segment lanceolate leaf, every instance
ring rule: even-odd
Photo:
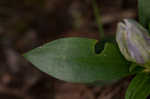
[[[147,27],[150,22],[150,0],[138,0],[139,16],[140,22],[143,26]]]
[[[145,73],[141,73],[137,75],[132,81],[129,86],[127,90],[126,97],[125,99],[146,99],[147,97],[150,93],[150,74]]]
[[[71,82],[75,82],[90,83],[100,81],[105,81],[109,82],[117,80],[125,76],[129,75],[129,64],[121,55],[116,45],[111,43],[107,43],[105,46],[104,50],[100,54],[96,54],[94,48],[97,41],[93,39],[81,38],[65,38],[63,39],[59,39],[44,45],[29,52],[24,55],[27,60],[28,60],[38,68],[42,71],[47,73],[54,77],[58,78],[59,79]]]

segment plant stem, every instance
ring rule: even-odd
[[[101,40],[104,39],[105,35],[104,34],[103,26],[101,20],[100,12],[98,6],[96,2],[96,0],[92,0],[92,4],[94,12],[94,17],[95,15],[96,22],[98,25],[98,29],[100,34],[100,38]]]

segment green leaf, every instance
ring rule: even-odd
[[[129,71],[133,73],[134,71],[135,74],[139,73],[144,70],[145,70],[145,67],[139,66],[138,64],[134,63],[132,63],[129,68]]]
[[[150,93],[150,74],[146,73],[141,73],[139,74],[133,79],[128,88],[127,91],[125,99],[146,99]]]
[[[148,27],[148,25],[150,22],[150,0],[138,0],[139,16],[139,19],[141,24],[145,27]]]
[[[75,82],[90,83],[99,81],[103,81],[108,82],[115,81],[130,74],[129,71],[129,63],[122,56],[119,51],[117,46],[115,44],[109,43],[106,44],[104,49],[101,54],[96,54],[95,51],[95,45],[97,41],[93,39],[81,38],[65,38],[63,39],[59,39],[44,45],[29,52],[24,55],[27,60],[28,60],[38,68],[42,71],[47,73],[59,79],[71,82]]]

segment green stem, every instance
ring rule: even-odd
[[[101,20],[100,12],[98,6],[96,2],[96,0],[92,0],[92,4],[94,12],[94,14],[96,21],[98,25],[98,29],[100,34],[100,38],[101,40],[104,39],[105,35],[104,34],[103,26]]]

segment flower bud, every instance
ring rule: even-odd
[[[138,23],[135,21],[130,19],[126,19],[122,22],[118,23],[117,29],[116,40],[121,52],[125,58],[129,61],[134,62],[143,66],[145,66],[149,63],[150,59],[150,36],[147,30]]]

